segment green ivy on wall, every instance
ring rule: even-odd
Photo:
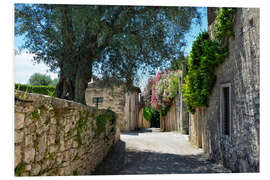
[[[232,27],[232,19],[235,9],[231,8],[219,8],[218,13],[216,19],[214,32],[215,34],[215,40],[211,40],[209,36],[208,32],[202,32],[193,43],[191,52],[188,58],[188,69],[187,74],[185,78],[185,83],[182,88],[184,100],[187,106],[188,111],[194,114],[197,107],[204,107],[208,106],[208,98],[215,83],[216,77],[214,73],[216,67],[223,62],[225,58],[229,55],[227,47],[223,47],[222,44],[223,40],[233,34]]]
[[[233,35],[232,19],[235,9],[231,8],[219,8],[218,11],[214,28],[215,40],[211,40],[209,36],[208,32],[202,32],[193,43],[192,49],[190,54],[188,57],[188,69],[187,74],[185,78],[185,83],[182,88],[184,100],[187,106],[189,112],[195,113],[196,108],[200,107],[204,107],[208,106],[208,98],[214,85],[216,78],[214,72],[216,67],[223,62],[228,55],[228,48],[222,46],[222,42],[229,36]]]
[[[216,20],[214,34],[215,32],[215,38],[219,41],[223,41],[225,38],[230,36],[233,35],[232,17],[236,10],[233,8],[219,8],[217,14]]]
[[[116,119],[116,113],[113,111],[109,109],[105,109],[107,110],[101,114],[97,116],[96,121],[96,123],[97,127],[96,132],[98,135],[101,134],[101,133],[106,131],[106,126],[107,122],[110,122],[111,126],[112,125],[115,123]]]

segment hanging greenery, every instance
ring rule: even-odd
[[[233,14],[235,13],[236,9],[234,8],[219,8],[218,11],[216,19],[214,34],[215,32],[215,38],[219,41],[223,41],[225,38],[230,36],[233,35],[233,29],[232,22]]]
[[[185,78],[185,83],[182,87],[183,96],[189,112],[195,113],[196,108],[201,107],[206,107],[208,104],[208,96],[210,95],[216,79],[214,72],[216,67],[223,62],[228,55],[228,48],[221,45],[222,41],[226,38],[232,35],[232,15],[235,10],[231,8],[220,8],[218,11],[214,32],[215,32],[216,40],[211,40],[209,36],[208,32],[202,32],[193,43],[192,49],[188,58],[188,69],[187,74]]]

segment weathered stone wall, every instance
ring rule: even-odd
[[[202,146],[205,152],[209,154],[212,159],[223,162],[223,164],[231,169],[235,172],[259,172],[259,123],[260,119],[259,114],[260,95],[259,94],[259,34],[259,9],[253,8],[241,8],[236,11],[233,28],[235,35],[229,39],[229,50],[230,54],[228,58],[217,68],[215,73],[217,77],[215,85],[209,98],[209,104],[208,108],[197,110],[195,115],[192,114],[190,130],[191,142],[198,145],[200,140],[202,141]],[[220,107],[221,87],[225,83],[231,85],[231,136],[224,135],[221,130],[221,123],[220,119],[221,111]],[[209,33],[213,38],[213,23],[209,25]],[[195,123],[201,123],[201,131],[196,127]]]
[[[15,175],[24,176],[28,176],[39,175],[43,176],[50,175],[86,175],[91,173],[107,154],[112,144],[119,140],[119,135],[116,134],[116,124],[115,120],[106,120],[104,126],[97,120],[100,115],[105,113],[105,110],[100,110],[70,101],[37,94],[31,94],[19,91],[15,91]]]
[[[121,131],[135,130],[138,128],[139,110],[138,94],[135,92],[127,92],[125,95],[125,103],[126,101],[124,108],[124,114],[123,121],[121,121]]]
[[[180,108],[180,107],[176,105],[176,99],[175,99],[169,110],[166,115],[167,116],[160,117],[160,127],[162,131],[179,131],[180,127],[179,117],[178,119],[177,115],[177,111],[179,111],[176,109]]]
[[[143,113],[143,108],[141,108],[139,112],[138,127],[139,128],[150,128],[151,125],[150,122],[149,122],[144,118]]]

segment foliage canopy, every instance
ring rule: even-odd
[[[38,63],[43,62],[50,67],[51,72],[59,70],[60,79],[57,88],[57,96],[61,98],[71,99],[81,103],[85,103],[84,95],[86,87],[92,76],[94,74],[104,79],[111,78],[119,79],[129,84],[131,84],[138,79],[137,75],[139,70],[147,71],[165,64],[175,56],[181,53],[185,42],[181,40],[190,27],[193,18],[199,18],[199,14],[195,8],[185,7],[161,7],[127,6],[69,5],[39,4],[15,4],[15,35],[24,35],[25,39],[24,48],[34,55],[34,61]]]

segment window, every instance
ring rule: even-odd
[[[231,85],[229,84],[223,84],[222,86],[221,84],[220,99],[220,116],[221,122],[220,120],[222,134],[225,135],[230,136],[231,134]]]
[[[103,97],[93,97],[92,102],[96,104],[104,102],[103,101]]]

